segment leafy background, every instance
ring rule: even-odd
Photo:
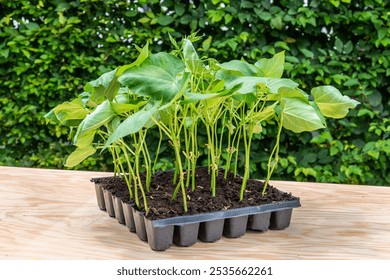
[[[390,185],[390,118],[389,114],[390,66],[390,3],[386,0],[344,0],[316,1],[284,0],[240,1],[218,0],[198,1],[100,1],[94,0],[2,1],[0,8],[0,165],[52,168],[63,168],[66,157],[72,149],[67,128],[52,125],[46,126],[43,115],[54,106],[79,94],[85,83],[116,67],[133,61],[138,53],[134,45],[142,46],[149,40],[153,52],[171,49],[168,33],[178,39],[196,31],[205,39],[197,45],[199,53],[216,58],[221,62],[237,58],[253,62],[263,57],[269,57],[282,50],[286,51],[286,76],[298,81],[304,89],[325,84],[334,85],[342,92],[362,103],[344,119],[328,122],[328,129],[311,133],[297,134],[285,131],[282,137],[281,160],[273,179],[381,185]],[[276,132],[266,126],[264,139],[254,149],[251,168],[255,177],[263,178],[266,168],[266,159]],[[112,166],[108,154],[89,158],[78,168],[86,170],[110,170]],[[159,163],[161,168],[170,168],[170,158],[167,154]]]

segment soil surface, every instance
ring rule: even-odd
[[[175,200],[172,200],[172,195],[176,186],[172,184],[173,172],[158,172],[152,176],[150,191],[147,195],[147,202],[150,210],[145,215],[151,219],[160,219],[183,215],[189,215],[245,207],[274,203],[282,201],[294,200],[299,199],[288,193],[283,192],[271,186],[268,186],[265,195],[262,197],[263,182],[258,180],[248,180],[243,202],[239,200],[242,181],[242,177],[235,177],[230,172],[225,180],[223,176],[224,172],[221,170],[217,178],[216,197],[212,197],[210,189],[210,177],[207,168],[199,167],[196,171],[196,187],[193,192],[189,186],[186,191],[188,211],[184,212],[182,201],[183,201],[181,190],[179,191]],[[128,188],[124,180],[118,177],[108,177],[104,178],[95,178],[90,181],[101,184],[107,189],[125,202],[131,203]],[[140,204],[139,210],[144,210],[141,192],[139,191]]]

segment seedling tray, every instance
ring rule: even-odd
[[[263,232],[269,230],[281,230],[289,227],[292,215],[292,210],[300,206],[300,199],[298,198],[291,200],[249,207],[239,208],[193,215],[187,215],[155,220],[151,220],[145,217],[145,213],[138,211],[130,204],[118,201],[119,199],[112,195],[106,193],[102,186],[95,184],[95,188],[98,201],[98,205],[101,210],[107,211],[110,217],[116,217],[119,223],[126,225],[131,232],[135,232],[142,241],[147,241],[152,249],[158,251],[162,251],[166,250],[174,244],[178,246],[188,247],[194,244],[199,240],[203,242],[214,242],[218,240],[223,236],[230,238],[236,238],[244,235],[248,229],[250,230]]]

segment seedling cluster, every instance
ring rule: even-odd
[[[108,150],[111,154],[116,175],[122,177],[127,183],[131,199],[139,206],[142,198],[145,210],[148,210],[146,195],[149,191],[152,176],[157,170],[158,157],[162,146],[171,147],[174,155],[174,178],[172,183],[176,186],[172,199],[181,193],[184,210],[187,211],[187,190],[195,188],[195,172],[200,163],[198,159],[202,152],[207,154],[207,165],[211,180],[211,193],[215,195],[217,185],[216,180],[218,172],[222,168],[226,177],[229,171],[237,175],[239,152],[243,150],[244,170],[240,196],[243,201],[248,178],[250,178],[250,154],[253,141],[261,141],[264,125],[274,125],[277,130],[275,144],[270,153],[268,163],[268,171],[265,177],[264,193],[272,173],[277,165],[281,132],[283,128],[297,133],[326,128],[325,118],[342,118],[359,103],[342,94],[333,86],[321,86],[313,88],[310,95],[302,90],[297,83],[290,79],[282,78],[284,67],[284,52],[277,53],[270,59],[263,58],[252,64],[243,60],[233,60],[221,63],[214,59],[199,57],[192,43],[201,39],[194,34],[179,42],[170,37],[173,48],[171,53],[162,52],[151,54],[148,44],[139,49],[139,57],[130,64],[119,67],[86,84],[83,92],[74,99],[56,106],[46,116],[47,120],[74,128],[73,144],[77,147],[67,158],[66,166],[73,167],[98,151]],[[158,131],[159,143],[151,143],[147,141],[149,133],[155,133]],[[200,141],[199,132],[206,134],[206,143]],[[162,145],[163,141],[168,141],[170,145]]]

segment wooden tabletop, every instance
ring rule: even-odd
[[[174,246],[163,252],[152,251],[147,243],[139,240],[137,236],[97,207],[94,185],[89,180],[93,177],[111,176],[111,173],[6,167],[0,167],[0,259],[148,259],[309,259],[390,259],[390,187],[361,186],[273,181],[272,185],[300,197],[302,206],[294,210],[290,227],[284,230],[261,233],[248,231],[245,236],[235,239],[223,238],[214,243],[199,243],[187,248]]]

